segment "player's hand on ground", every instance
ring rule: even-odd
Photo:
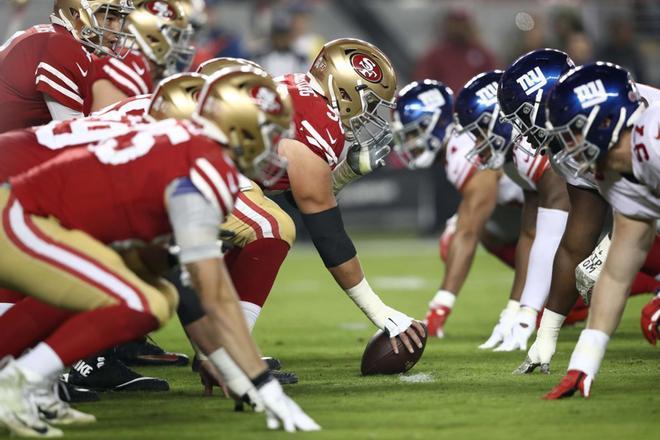
[[[531,309],[527,307],[522,307],[516,314],[513,320],[513,324],[509,333],[505,335],[502,344],[501,344],[493,350],[499,352],[505,351],[526,350],[528,340],[534,331],[536,324],[536,313]]]
[[[385,166],[385,159],[391,151],[391,147],[386,143],[376,143],[367,148],[356,143],[351,146],[347,153],[346,160],[351,169],[355,174],[363,176],[372,172],[377,169]]]
[[[223,392],[225,397],[230,397],[229,391],[212,363],[208,360],[205,359],[200,361],[199,369],[200,381],[204,388],[203,393],[204,396],[212,396],[213,392],[213,387],[216,386],[220,388]]]
[[[658,326],[660,318],[660,296],[657,296],[644,306],[641,313],[640,323],[642,332],[646,340],[653,345],[656,345],[658,337]]]
[[[430,307],[425,318],[425,322],[428,328],[429,336],[441,338],[445,337],[444,336],[444,326],[448,317],[451,313],[452,309],[443,305],[435,307]]]
[[[304,431],[318,431],[322,428],[310,417],[288,396],[284,392],[278,380],[271,378],[258,388],[259,395],[262,401],[266,413],[268,429],[275,430],[282,428],[287,432]]]
[[[523,363],[515,370],[514,369],[513,374],[529,374],[536,370],[535,369],[540,367],[540,372],[543,374],[549,374],[549,368],[550,358],[546,362],[542,362],[539,347],[544,343],[537,338],[530,348]],[[554,354],[554,349],[552,351]]]
[[[506,308],[501,313],[498,323],[495,326],[490,336],[487,340],[477,348],[484,349],[491,349],[495,347],[503,341],[506,335],[508,335],[511,331],[511,327],[513,326],[516,313],[516,311]]]
[[[577,370],[569,370],[557,386],[554,387],[549,393],[544,396],[544,399],[553,400],[570,397],[574,395],[576,391],[579,391],[582,396],[586,398],[590,397],[590,392],[593,381],[594,378],[581,371]]]

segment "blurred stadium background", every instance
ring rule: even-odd
[[[320,46],[326,41],[340,37],[359,37],[376,44],[390,56],[398,72],[400,86],[414,79],[431,78],[443,81],[457,92],[467,79],[480,72],[497,67],[505,67],[519,55],[538,47],[552,47],[567,51],[577,64],[598,60],[615,62],[631,70],[637,81],[656,86],[660,84],[660,1],[655,0],[281,0],[206,0],[207,16],[197,18],[197,63],[212,57],[227,56],[255,59],[274,75],[305,71]],[[411,172],[401,168],[393,156],[390,166],[346,188],[339,197],[348,229],[372,232],[397,231],[419,234],[433,233],[442,228],[446,219],[455,211],[459,196],[445,179],[442,164],[437,162],[431,169]],[[52,9],[53,0],[0,0],[0,32],[7,38],[16,31],[32,25],[45,22]]]

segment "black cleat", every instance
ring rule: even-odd
[[[77,403],[99,401],[101,396],[95,391],[87,388],[79,387],[67,382],[65,378],[60,378],[58,381],[58,385],[57,389],[60,399],[68,403]]]
[[[157,345],[151,340],[145,337],[139,340],[126,343],[116,347],[113,350],[113,354],[118,357],[125,365],[135,366],[184,366],[188,364],[189,359],[187,355],[179,353],[168,352]]]
[[[282,385],[289,385],[298,383],[299,380],[297,375],[292,372],[281,371],[277,370],[272,370],[271,373],[276,380]]]
[[[278,358],[270,357],[262,357],[262,360],[266,362],[269,370],[273,371],[274,370],[281,370],[282,366],[281,362]]]
[[[168,382],[162,379],[144,376],[133,371],[118,359],[113,356],[97,356],[77,362],[70,370],[68,377],[68,382],[74,385],[100,391],[169,391],[169,386]]]

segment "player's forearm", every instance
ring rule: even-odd
[[[529,258],[529,253],[534,239],[533,235],[530,235],[521,231],[516,247],[515,256],[515,268],[514,279],[510,295],[510,299],[513,300],[520,301],[526,278]]]
[[[474,231],[462,231],[458,230],[455,234],[452,240],[447,259],[446,269],[440,289],[451,292],[457,296],[467,277],[472,264],[478,243],[478,234]]]

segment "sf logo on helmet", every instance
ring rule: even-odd
[[[519,77],[516,81],[518,83],[528,96],[532,94],[542,88],[547,84],[547,80],[544,75],[539,66],[536,66],[535,68],[524,74]]]
[[[281,113],[283,106],[277,93],[273,90],[264,86],[258,86],[250,89],[250,94],[261,110],[267,113],[276,115]]]
[[[588,108],[606,101],[608,97],[604,85],[600,79],[575,87],[574,92],[580,102],[583,109]]]
[[[366,55],[361,53],[356,53],[350,59],[352,67],[360,76],[368,81],[376,83],[380,81],[383,77],[382,71],[376,62]]]
[[[477,96],[480,104],[484,106],[490,106],[497,103],[497,94],[498,82],[493,82],[476,91],[475,93]]]
[[[172,7],[168,3],[164,1],[155,0],[147,3],[146,6],[150,13],[159,17],[170,20],[176,18],[176,13]]]

